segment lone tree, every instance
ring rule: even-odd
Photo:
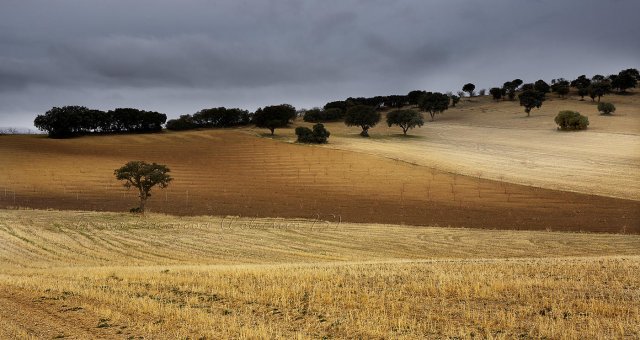
[[[498,101],[502,98],[502,94],[503,92],[500,88],[496,87],[494,87],[489,90],[489,92],[494,100]]]
[[[462,88],[463,91],[468,93],[469,95],[469,97],[473,97],[475,88],[475,85],[471,83],[466,83]]]
[[[449,97],[445,94],[437,92],[429,92],[420,98],[419,105],[420,109],[424,111],[429,112],[432,122],[436,114],[441,113],[448,109],[449,105]]]
[[[527,90],[522,93],[518,96],[520,101],[520,106],[525,106],[525,111],[527,114],[529,118],[531,109],[536,108],[541,108],[542,103],[545,99],[544,93],[539,92],[535,90]]]
[[[282,105],[268,106],[259,109],[254,113],[253,122],[257,127],[270,129],[271,135],[274,135],[275,128],[286,127],[297,115],[295,107],[288,104],[280,104]]]
[[[550,92],[551,88],[549,84],[544,81],[545,80],[540,79],[534,83],[534,89],[539,92],[545,93],[545,94]]]
[[[114,174],[117,180],[125,181],[124,185],[127,189],[134,187],[138,189],[139,193],[140,203],[139,208],[131,210],[144,213],[146,201],[151,195],[151,189],[157,185],[161,188],[165,188],[174,179],[168,174],[170,170],[167,166],[155,163],[150,164],[143,161],[130,161],[120,168],[115,170]]]
[[[361,136],[365,137],[369,137],[368,130],[376,125],[380,121],[381,117],[380,113],[376,111],[374,107],[363,105],[356,105],[348,109],[345,116],[345,124],[348,126],[358,126],[362,128]]]
[[[406,135],[408,130],[417,126],[419,127],[424,124],[424,120],[423,116],[420,112],[413,110],[396,110],[388,113],[387,116],[386,121],[389,127],[396,125],[402,128],[404,135]]]
[[[451,99],[451,107],[455,107],[458,102],[460,101],[461,97],[456,95],[450,94],[452,95],[449,95]]]

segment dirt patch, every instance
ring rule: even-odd
[[[100,317],[90,310],[84,308],[74,304],[76,299],[68,294],[52,294],[45,292],[39,294],[9,286],[0,286],[0,338],[16,338],[61,339],[67,338],[102,339],[121,339],[130,336],[126,326],[110,324],[108,319]]]

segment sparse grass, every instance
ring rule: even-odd
[[[198,217],[180,218],[152,214],[146,218],[126,214],[46,211],[0,211],[0,292],[0,304],[22,296],[25,310],[38,313],[27,304],[43,301],[38,308],[69,317],[83,315],[92,332],[161,338],[451,338],[635,338],[640,336],[640,236],[410,227],[406,226],[319,223],[303,220]],[[16,335],[24,330],[5,312],[0,312],[0,323]],[[40,328],[30,325],[32,333]]]

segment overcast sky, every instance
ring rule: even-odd
[[[222,106],[252,110],[265,105],[289,103],[299,108],[308,108],[348,97],[405,94],[411,90],[458,91],[466,81],[475,83],[478,89],[501,85],[504,81],[520,78],[527,82],[560,77],[573,78],[581,74],[611,74],[625,68],[640,68],[640,0],[398,0],[240,0],[218,1],[192,0],[0,0],[0,127],[32,127],[33,118],[54,106],[81,105],[99,109],[133,107],[166,113],[171,117],[193,113],[204,108]]]

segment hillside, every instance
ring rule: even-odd
[[[331,224],[302,220],[202,217],[176,217],[153,214],[143,218],[129,214],[21,210],[0,212],[0,338],[132,338],[363,338],[537,338],[636,338],[640,336],[638,303],[640,236],[632,235],[481,230],[366,224]]]
[[[544,188],[629,199],[640,200],[640,94],[637,89],[626,95],[611,94],[603,97],[602,101],[615,103],[617,110],[612,116],[601,116],[597,110],[597,105],[588,98],[582,102],[576,95],[562,99],[551,93],[540,109],[534,109],[528,118],[517,101],[502,101],[497,103],[488,96],[462,100],[455,108],[451,108],[421,128],[411,130],[409,138],[403,138],[401,130],[397,127],[389,127],[383,122],[370,130],[372,139],[357,138],[358,128],[346,128],[343,123],[328,123],[327,128],[333,133],[329,147],[367,153],[401,160],[453,173]],[[574,132],[557,132],[554,118],[561,109],[578,111],[589,118],[590,124],[586,131]]]
[[[239,129],[136,135],[92,136],[73,139],[49,139],[44,136],[2,136],[0,147],[0,205],[7,207],[21,206],[39,208],[126,211],[137,204],[135,193],[124,189],[114,178],[113,170],[130,160],[141,159],[167,164],[176,180],[165,190],[156,190],[148,205],[152,211],[183,215],[224,215],[316,218],[357,222],[391,223],[492,228],[579,231],[640,232],[640,202],[542,189],[453,174],[380,156],[330,149],[334,146],[344,146],[347,139],[360,144],[360,139],[336,136],[326,148],[287,143],[286,130],[279,130],[276,140],[256,136],[253,130]],[[403,139],[393,143],[410,150],[408,141]],[[379,140],[375,138],[361,143],[373,143]]]

